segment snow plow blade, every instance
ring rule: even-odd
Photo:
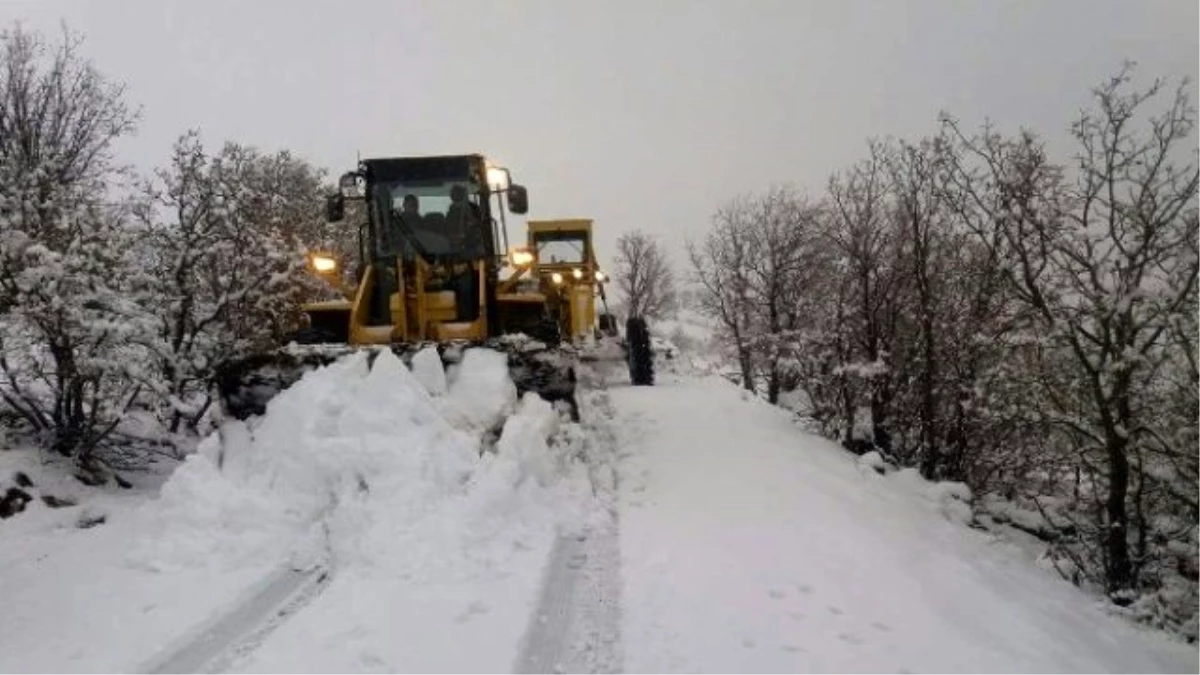
[[[253,355],[227,363],[217,370],[213,383],[225,415],[243,420],[264,413],[270,400],[296,382],[306,373],[330,364],[349,354],[366,351],[371,362],[381,350],[390,349],[408,366],[416,353],[429,346],[436,346],[444,365],[460,362],[465,349],[486,348],[507,354],[510,376],[520,396],[531,390],[550,403],[563,402],[568,407],[573,420],[578,421],[578,407],[575,396],[578,353],[574,347],[566,345],[550,348],[534,340],[506,336],[481,342],[398,344],[386,346],[355,346],[344,344],[304,345],[291,344],[273,351]]]

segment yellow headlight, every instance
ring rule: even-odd
[[[507,189],[509,186],[508,172],[502,168],[498,167],[488,167],[486,178],[489,186],[496,189]]]
[[[519,267],[525,267],[533,264],[535,260],[535,256],[533,252],[527,249],[519,249],[513,249],[510,253],[510,260],[513,265]]]
[[[555,272],[551,275],[552,282],[557,285],[563,283],[563,277],[561,273]]]
[[[604,282],[607,278],[605,274],[599,270],[595,270],[595,278],[597,282]]]
[[[319,273],[327,273],[335,271],[338,265],[336,259],[332,257],[321,255],[313,255],[311,258],[311,263],[314,270]]]
[[[583,279],[583,270],[579,268],[572,269],[572,273],[575,279]]]

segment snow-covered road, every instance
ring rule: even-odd
[[[833,444],[802,433],[784,411],[746,397],[723,379],[666,378],[654,388],[614,387],[611,392],[621,436],[620,545],[622,559],[624,663],[627,672],[1027,672],[1197,671],[1197,649],[1142,631],[1104,613],[1092,599],[1033,564],[1018,551],[954,519],[957,512],[928,497],[930,490],[905,474],[879,476]]]
[[[908,471],[880,476],[835,445],[804,433],[785,412],[746,395],[722,379],[662,374],[658,387],[633,388],[614,376],[607,390],[595,373],[581,392],[582,425],[568,424],[536,396],[517,399],[502,355],[470,352],[452,372],[409,370],[394,357],[351,358],[313,374],[273,401],[269,415],[251,425],[230,424],[179,468],[155,498],[107,497],[94,506],[52,510],[38,504],[0,528],[0,671],[517,672],[966,672],[1197,671],[1197,650],[1105,614],[1099,603],[1032,563],[1026,552],[967,526],[954,490],[925,483]],[[107,523],[81,531],[74,524],[87,508],[103,507]]]

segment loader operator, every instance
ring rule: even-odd
[[[422,217],[419,210],[419,198],[415,195],[410,193],[405,195],[402,202],[402,209],[398,216],[403,225],[412,236],[417,236],[422,227]],[[411,259],[413,254],[412,247],[407,238],[399,232],[400,222],[393,222],[393,242],[399,242],[403,247],[396,247],[403,254],[406,259]]]
[[[479,235],[482,220],[479,206],[467,200],[467,190],[462,184],[456,184],[451,188],[450,195],[451,202],[446,213],[446,219],[449,229],[448,233],[456,249],[461,250],[470,257],[475,257],[476,249],[480,244]]]
[[[451,202],[445,217],[447,232],[454,249],[464,258],[473,259],[482,254],[482,242],[480,238],[482,230],[482,219],[479,207],[467,199],[467,190],[462,184],[455,184],[450,191]],[[462,302],[458,303],[459,311],[458,320],[462,321],[475,320],[478,316],[479,293],[477,272],[469,262],[452,264],[452,280],[450,285],[454,288]]]
[[[401,212],[393,211],[386,230],[387,240],[381,243],[382,251],[390,255],[400,255],[408,261],[415,254],[412,245],[409,241],[408,236],[418,236],[422,225],[422,218],[419,209],[419,198],[412,193],[404,195]]]

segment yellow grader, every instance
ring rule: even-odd
[[[615,325],[608,312],[597,314],[596,299],[606,308],[605,276],[596,263],[590,219],[529,221],[525,245],[509,246],[505,213],[524,214],[528,211],[527,189],[512,182],[510,171],[475,155],[368,159],[339,179],[339,192],[327,198],[326,219],[357,228],[358,258],[352,281],[344,268],[347,262],[317,251],[308,255],[308,268],[340,292],[339,298],[303,305],[308,325],[289,338],[289,345],[230,364],[220,370],[216,383],[227,412],[239,418],[262,413],[269,398],[299,378],[305,370],[328,363],[351,350],[389,348],[407,359],[420,348],[434,343],[446,360],[453,360],[464,346],[481,345],[506,351],[517,391],[536,391],[549,401],[566,400],[574,414],[575,361],[579,348],[598,337],[615,335]],[[349,201],[359,202],[360,222],[349,223],[346,206]]]

